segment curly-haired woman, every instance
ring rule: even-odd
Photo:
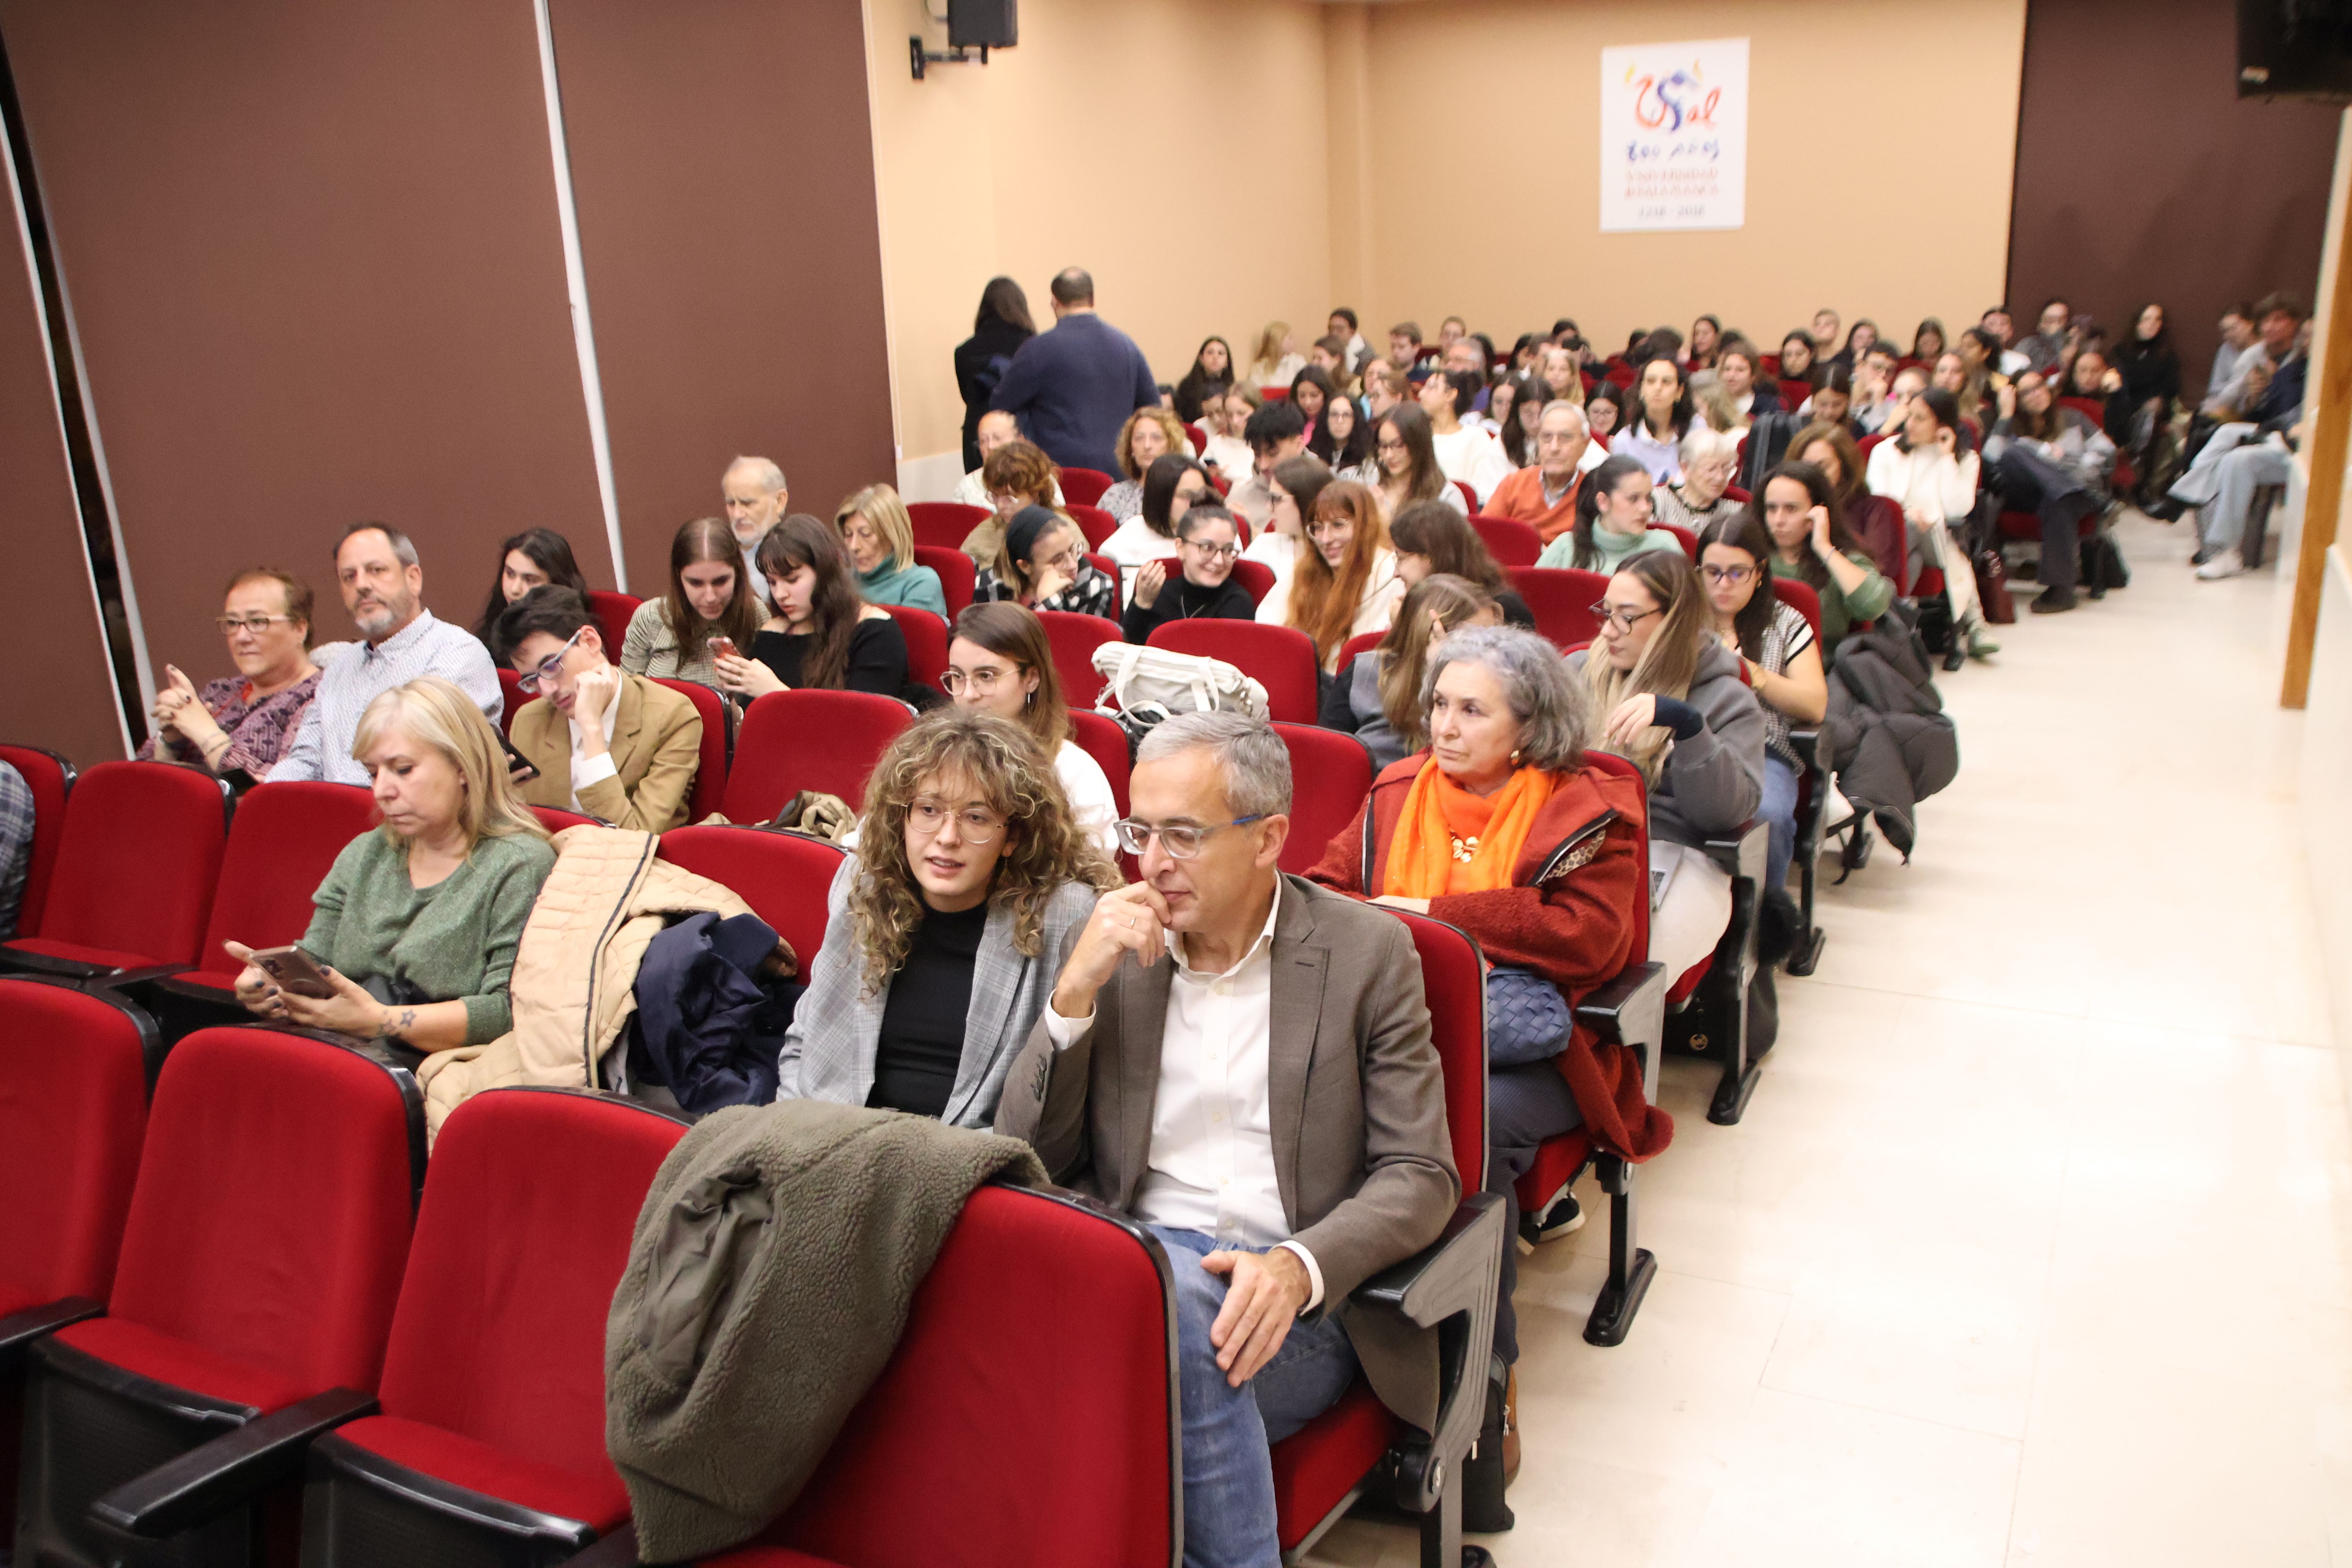
[[[1005,719],[962,706],[938,710],[904,730],[874,768],[864,802],[860,850],[845,860],[828,892],[828,929],[779,1058],[779,1099],[809,1099],[915,1112],[972,1129],[992,1126],[1010,1065],[1031,1032],[1102,890],[1119,886],[1119,874],[1086,835],[1068,805],[1053,763],[1026,730]]]

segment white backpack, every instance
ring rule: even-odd
[[[1241,711],[1264,721],[1269,714],[1265,687],[1233,665],[1218,659],[1119,641],[1100,645],[1093,654],[1092,666],[1105,679],[1122,721],[1133,737],[1165,718],[1190,712],[1222,710]]]

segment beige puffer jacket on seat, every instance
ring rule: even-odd
[[[658,839],[643,832],[582,825],[554,836],[558,858],[539,894],[522,933],[510,981],[513,1030],[492,1043],[433,1053],[419,1068],[430,1139],[457,1105],[486,1089],[519,1085],[603,1087],[609,1077],[596,1071],[636,1006],[633,988],[645,950],[670,919],[709,910],[725,918],[753,912],[731,889],[658,859]],[[789,968],[793,955],[779,941]]]

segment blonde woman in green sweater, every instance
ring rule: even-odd
[[[447,680],[428,676],[385,691],[368,705],[356,729],[352,755],[368,769],[383,824],[348,844],[314,895],[315,917],[299,946],[324,970],[334,994],[321,999],[293,994],[249,962],[252,949],[234,941],[225,945],[247,964],[236,985],[240,1001],[258,1016],[358,1037],[388,1038],[425,1052],[490,1042],[511,1029],[509,982],[524,922],[556,856],[545,831],[510,783],[496,732],[472,700]]]

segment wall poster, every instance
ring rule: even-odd
[[[1737,38],[1605,47],[1601,52],[1600,228],[1604,232],[1739,228],[1744,223],[1748,79],[1748,39]]]

